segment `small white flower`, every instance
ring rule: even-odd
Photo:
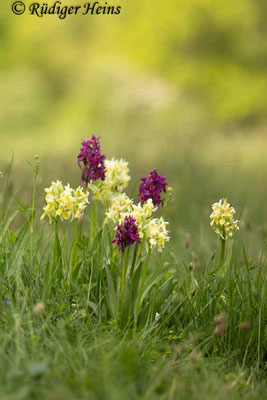
[[[157,209],[158,208],[153,205],[152,199],[148,199],[144,204],[138,203],[138,205],[133,205],[133,211],[132,213],[137,222],[141,224],[145,223],[147,220],[147,219],[151,217],[153,212],[155,212]]]
[[[105,181],[107,181],[110,185],[112,189],[113,190],[117,191],[122,192],[123,189],[127,187],[130,180],[128,164],[129,163],[122,159],[118,160],[117,160],[113,158],[110,160],[105,160]]]
[[[124,189],[128,186],[128,182],[130,181],[128,162],[122,159],[118,160],[113,158],[110,160],[105,160],[105,181],[99,180],[95,181],[89,184],[89,187],[92,191],[95,199],[107,205],[109,205],[115,197],[122,193]]]
[[[158,313],[156,313],[155,316],[155,321],[158,322],[160,318],[160,314]]]
[[[152,249],[156,247],[157,247],[159,252],[163,252],[162,251],[165,246],[165,243],[169,241],[169,239],[167,227],[168,222],[166,222],[162,217],[158,219],[153,219],[149,222],[148,227],[148,235],[149,243]]]
[[[210,220],[211,220],[210,224],[214,232],[223,239],[227,239],[233,236],[233,232],[236,230],[239,230],[239,221],[234,219],[235,211],[234,207],[229,203],[228,204],[227,199],[221,199],[220,201],[212,205],[212,212],[210,216]]]
[[[64,220],[70,219],[79,218],[89,202],[88,199],[89,193],[84,193],[82,188],[80,186],[75,190],[71,188],[69,184],[64,187],[61,181],[53,182],[49,188],[45,189],[46,195],[45,199],[47,204],[43,209],[45,211],[41,217],[42,220],[47,215],[51,223],[53,219],[61,218],[59,219]]]
[[[121,218],[121,215],[125,213],[127,214],[131,212],[133,201],[124,193],[114,196],[111,206],[106,213],[106,223],[109,219],[110,220],[115,223],[118,223]]]

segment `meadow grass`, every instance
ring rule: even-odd
[[[109,19],[75,19],[62,31],[62,23],[46,19],[46,27],[29,17],[18,19],[4,9],[2,20],[1,73],[1,170],[5,175],[0,181],[1,219],[0,224],[0,399],[169,399],[267,399],[266,375],[266,270],[264,242],[266,238],[266,89],[266,1],[247,2],[242,0],[224,6],[224,11],[214,2],[203,0],[188,5],[188,1],[154,3],[134,0],[125,7],[125,17],[119,20]],[[110,245],[112,230],[97,230],[90,209],[85,217],[82,236],[77,238],[75,225],[60,223],[56,238],[53,226],[40,221],[45,187],[58,178],[76,185],[81,178],[73,162],[80,139],[88,135],[88,126],[103,136],[104,147],[118,157],[125,156],[134,170],[129,192],[134,198],[139,177],[155,167],[166,175],[174,190],[174,200],[168,212],[171,240],[162,256],[153,252],[149,264],[135,332],[132,307],[124,307],[119,298],[122,268],[120,257]],[[227,244],[225,262],[220,266],[220,243],[210,230],[208,217],[211,203],[225,195],[235,204],[240,220],[240,230],[233,241]],[[35,180],[37,193],[33,193],[29,169],[21,161],[34,153],[42,155],[42,168]],[[9,161],[11,145],[15,152],[16,167],[10,176],[3,163]],[[137,272],[141,271],[145,261],[143,254],[137,265]]]
[[[142,285],[142,274],[146,260],[145,254],[138,259],[132,280],[125,274],[125,290],[121,291],[122,271],[119,253],[111,243],[113,230],[98,225],[92,236],[94,213],[88,212],[83,222],[83,233],[76,239],[74,225],[61,225],[57,231],[37,219],[34,207],[37,170],[35,164],[32,202],[29,206],[5,192],[3,196],[0,238],[0,328],[1,348],[0,399],[220,399],[227,397],[231,399],[264,399],[267,395],[266,379],[267,343],[266,323],[267,319],[267,301],[266,270],[264,254],[251,260],[239,236],[227,242],[225,259],[221,262],[219,241],[217,250],[208,257],[205,263],[182,261],[170,243],[162,255],[152,253],[143,289],[135,327],[135,301]],[[135,254],[132,250],[126,258],[129,266]]]

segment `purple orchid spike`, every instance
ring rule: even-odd
[[[163,175],[159,174],[158,174],[156,169],[150,172],[148,178],[144,177],[141,178],[142,183],[140,184],[139,189],[139,200],[141,204],[145,203],[148,199],[152,199],[154,205],[159,207],[163,205],[164,201],[161,197],[162,192],[166,193],[167,180],[166,179]]]
[[[96,138],[93,134],[90,140],[82,142],[82,146],[80,152],[78,156],[78,163],[81,169],[83,170],[82,175],[82,182],[83,186],[84,186],[92,181],[99,180],[97,179],[105,180],[105,165],[104,163],[106,156],[101,154],[100,137]]]
[[[118,249],[123,251],[126,247],[130,247],[133,243],[137,242],[141,243],[140,237],[138,232],[138,228],[135,223],[136,221],[133,217],[129,216],[130,217],[125,217],[121,224],[117,224],[117,231],[116,236],[112,243],[116,243],[118,245]]]

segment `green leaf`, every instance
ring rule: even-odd
[[[55,237],[54,252],[53,267],[54,271],[51,271],[52,273],[53,278],[57,278],[59,281],[62,277],[62,266],[63,268],[62,262],[62,258],[61,247],[57,228],[55,228]]]
[[[110,308],[111,313],[113,317],[115,316],[117,308],[117,297],[115,289],[113,280],[108,266],[105,267],[105,268],[107,279],[107,285],[108,297]]]
[[[25,254],[25,250],[28,239],[29,229],[29,223],[31,219],[31,216],[20,231],[13,244],[10,249],[10,254],[6,261],[7,265],[7,277],[10,277],[17,272],[21,268],[23,256]]]
[[[16,209],[21,212],[25,213],[33,210],[30,205],[27,205],[25,204],[21,201],[14,195],[13,196],[14,200],[16,201],[18,205]]]
[[[120,316],[120,325],[121,329],[124,329],[126,326],[128,322],[130,314],[131,314],[131,307],[132,301],[131,303],[132,296],[131,285],[131,281],[128,276],[125,282],[125,290],[121,305],[119,305],[120,309],[119,308]]]

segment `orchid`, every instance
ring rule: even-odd
[[[111,242],[118,245],[118,249],[123,251],[127,247],[129,247],[136,242],[141,243],[140,238],[138,232],[138,228],[136,224],[135,225],[136,220],[133,217],[129,216],[124,219],[121,224],[117,224],[117,231],[115,239]]]
[[[105,166],[104,162],[106,156],[101,154],[100,137],[96,138],[93,134],[91,139],[87,141],[83,141],[79,156],[78,157],[78,163],[81,169],[83,170],[82,175],[82,182],[83,186],[99,179],[103,181],[105,178]]]
[[[65,186],[63,186],[62,182],[58,180],[58,181],[52,183],[50,187],[45,189],[46,195],[45,199],[47,204],[43,207],[44,212],[41,217],[42,220],[46,216],[48,216],[50,222],[59,218],[62,220],[72,220],[81,216],[86,207],[88,203],[88,198],[89,194],[84,192],[80,186],[75,190],[71,188],[69,184]]]
[[[210,224],[215,234],[222,238],[226,240],[230,237],[232,237],[235,230],[239,230],[239,221],[234,219],[235,212],[236,212],[232,204],[228,203],[226,199],[221,199],[220,201],[212,205],[212,212],[210,216],[210,220],[211,220]]]
[[[139,189],[139,199],[142,204],[148,200],[148,199],[152,199],[154,205],[159,207],[163,205],[164,201],[161,197],[162,192],[166,193],[167,180],[166,179],[163,175],[159,174],[158,174],[156,169],[150,172],[148,178],[144,177],[141,178],[142,183],[140,184]]]

